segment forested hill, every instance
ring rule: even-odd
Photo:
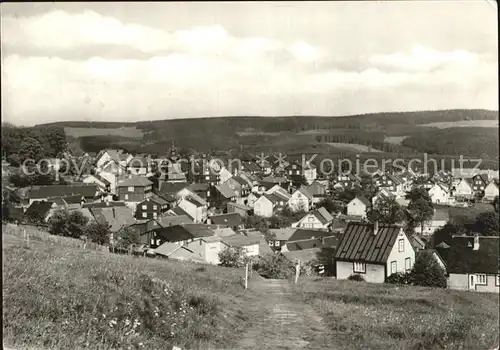
[[[303,116],[257,117],[253,116],[243,117],[208,117],[184,119],[172,119],[138,122],[98,122],[72,121],[41,124],[47,126],[103,128],[136,127],[145,131],[150,131],[167,128],[173,128],[177,130],[200,128],[207,131],[211,130],[239,132],[244,131],[278,132],[285,131],[302,131],[306,130],[342,128],[355,129],[383,129],[387,124],[409,126],[438,122],[449,122],[467,120],[487,120],[498,119],[498,111],[475,109],[473,110],[448,110],[378,113],[335,117],[313,116]]]

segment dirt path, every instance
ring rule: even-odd
[[[249,291],[255,291],[264,296],[252,306],[256,316],[255,324],[245,333],[237,348],[242,350],[251,349],[330,349],[324,336],[325,330],[321,319],[308,304],[294,302],[291,298],[291,286],[288,280],[265,280],[256,281],[249,286]]]

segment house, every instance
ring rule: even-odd
[[[334,188],[336,189],[343,190],[352,189],[357,187],[361,184],[360,183],[359,179],[355,177],[352,173],[348,172],[350,173],[341,173],[334,178]]]
[[[194,221],[194,218],[189,215],[185,210],[178,206],[168,210],[165,214],[164,216],[186,216],[190,218],[190,219]]]
[[[223,237],[222,240],[225,243],[230,247],[237,247],[242,248],[247,256],[251,257],[259,255],[259,247],[261,239],[260,234],[255,234],[248,236],[241,234],[234,234],[234,235]]]
[[[474,196],[472,181],[471,179],[462,178],[458,180],[458,182],[454,186],[452,191],[452,195],[457,199],[472,199]]]
[[[303,228],[320,229],[327,230],[331,225],[333,221],[333,216],[331,216],[329,212],[323,207],[322,207],[308,213],[302,218],[297,222],[292,224],[292,227]]]
[[[228,183],[223,183],[219,185],[214,186],[217,191],[216,197],[218,197],[221,201],[225,203],[233,201],[235,201],[237,196],[235,191],[229,187]]]
[[[96,167],[98,168],[102,168],[102,166],[110,160],[114,160],[119,161],[120,159],[120,155],[124,151],[118,150],[110,149],[106,149],[99,152],[96,158]]]
[[[302,250],[306,249],[319,248],[330,248],[338,246],[340,233],[336,232],[330,232],[322,230],[304,229],[297,229],[288,240],[285,245],[281,247],[281,252],[287,251]]]
[[[410,238],[410,242],[412,245],[416,253],[417,253],[422,250],[425,250],[426,248],[426,244],[420,236],[415,235],[411,237]]]
[[[477,174],[472,177],[472,189],[475,196],[483,196],[484,192],[485,189],[489,182],[488,175],[486,174]]]
[[[379,190],[376,195],[372,198],[372,205],[375,205],[378,200],[383,198],[386,199],[396,199],[396,196],[392,193],[387,190],[388,189],[382,188],[384,189]]]
[[[220,183],[224,183],[230,179],[233,175],[232,174],[229,170],[224,167],[221,167],[219,171],[218,170],[218,174],[220,181]]]
[[[499,236],[489,237],[474,235],[476,236],[453,236],[451,246],[449,249],[446,260],[446,265],[448,276],[447,284],[449,289],[465,290],[483,292],[499,293],[499,270],[498,266],[499,246]]]
[[[151,168],[150,163],[149,165],[149,160],[143,157],[132,157],[126,166],[127,173],[131,175],[140,176],[146,176],[149,172]]]
[[[275,184],[275,185],[268,189],[266,189],[264,193],[269,194],[274,194],[279,193],[282,197],[286,197],[288,199],[291,197],[287,190],[286,190],[279,185],[280,184]]]
[[[238,197],[246,197],[251,191],[251,187],[249,183],[244,179],[240,176],[234,176],[230,178],[225,182],[222,184],[227,184],[227,186],[235,192],[237,198]]]
[[[209,216],[207,220],[207,224],[220,225],[218,226],[225,227],[238,228],[242,228],[243,224],[243,221],[241,216],[237,213],[230,213],[226,214],[216,215]]]
[[[111,182],[106,179],[98,174],[93,174],[95,175],[89,175],[82,179],[82,182],[86,184],[96,184],[101,192],[111,192]]]
[[[253,208],[254,203],[260,198],[261,194],[255,193],[250,193],[247,198],[247,206]]]
[[[270,233],[274,235],[275,239],[268,242],[269,246],[275,251],[280,251],[283,246],[285,246],[289,239],[294,233],[294,232],[298,229],[294,228],[289,227],[291,228],[269,229]]]
[[[177,197],[180,199],[187,197],[191,197],[204,206],[208,206],[208,202],[197,194],[195,191],[191,190],[190,186],[188,186],[177,192]]]
[[[146,178],[137,176],[133,176],[118,183],[117,188],[117,194],[120,201],[133,202],[139,203],[152,196],[153,193],[152,188],[152,182]]]
[[[373,176],[373,183],[376,188],[382,188],[396,195],[404,193],[403,185],[404,181],[397,176],[387,172],[382,174],[377,174]]]
[[[302,180],[303,175],[303,169],[301,165],[296,161],[295,161],[285,167],[285,171],[289,180],[293,182]]]
[[[276,204],[275,203],[280,200],[278,198],[277,200],[275,195],[271,195],[265,194],[261,196],[253,203],[254,216],[255,215],[263,217],[272,217],[274,214],[274,209]]]
[[[159,186],[160,184],[159,190],[157,194],[162,197],[169,201],[170,203],[174,203],[179,199],[178,197],[178,193],[190,186],[186,183],[176,183],[160,182]]]
[[[197,195],[206,201],[210,199],[211,192],[210,194],[210,185],[207,183],[193,183],[187,187],[189,191]]]
[[[351,200],[347,205],[347,215],[354,216],[358,216],[362,218],[366,218],[367,212],[371,206],[371,205],[370,201],[363,196],[357,196],[357,197]]]
[[[207,207],[206,202],[203,202],[191,195],[184,197],[179,202],[178,206],[186,212],[189,216],[193,218],[194,223],[202,223],[206,221],[207,215]]]
[[[312,204],[316,204],[320,202],[325,198],[327,194],[327,190],[325,186],[315,179],[310,185],[306,187],[307,191],[313,196]]]
[[[53,198],[68,197],[76,195],[79,195],[85,198],[85,201],[92,202],[99,197],[100,193],[97,185],[93,184],[80,184],[76,185],[58,185],[38,186],[34,186],[29,189],[25,194],[30,204],[37,201],[47,200]]]
[[[249,212],[253,209],[245,205],[232,202],[228,202],[227,205],[227,213],[237,213],[242,217],[247,217]]]
[[[113,201],[101,201],[103,202],[83,203],[82,208],[93,209],[93,208],[120,207],[124,207],[126,206],[125,202]]]
[[[429,195],[433,204],[448,204],[450,201],[450,191],[441,183],[437,182],[430,188],[428,190]]]
[[[434,214],[429,222],[424,223],[423,228],[419,225],[415,228],[415,233],[419,234],[423,236],[429,236],[433,234],[436,230],[444,226],[449,220],[449,213],[447,208],[434,208]],[[413,215],[410,210],[409,215]]]
[[[126,206],[116,206],[112,207],[99,207],[89,208],[96,221],[100,223],[106,223],[110,226],[110,230],[112,233],[116,233],[123,229],[136,223],[136,220],[134,216],[132,211]]]
[[[317,170],[315,165],[307,161],[303,168],[303,174],[306,180],[307,184],[311,185],[316,179],[317,177]]]
[[[254,161],[250,161],[246,160],[248,161],[242,161],[241,164],[241,171],[248,172],[249,174],[256,175],[261,173],[262,172],[262,168],[256,163]]]
[[[74,195],[76,196],[61,197],[52,199],[57,206],[62,209],[67,210],[72,210],[81,209],[84,203],[85,203],[85,199],[83,196],[79,195]]]
[[[197,253],[185,245],[181,245],[176,243],[165,242],[157,248],[152,250],[154,253],[156,255],[170,259],[178,260],[183,261],[188,261],[200,263],[206,262],[201,258],[200,254],[195,254]],[[197,241],[194,245],[196,246]]]
[[[488,184],[484,190],[484,195],[483,199],[487,201],[492,201],[496,198],[495,197],[499,196],[499,188],[498,181],[492,180],[494,181],[489,182]]]
[[[186,244],[196,238],[215,236],[217,236],[216,232],[221,229],[215,225],[193,224],[185,224],[181,225],[178,225],[159,227],[147,232],[140,234],[140,242],[149,246],[154,249],[166,242],[170,242],[172,243],[179,242],[179,244]]]
[[[155,196],[155,198],[152,197],[148,198],[137,204],[135,214],[135,218],[138,220],[152,219],[156,219],[164,212],[165,202],[168,207],[168,202],[161,200],[157,199],[162,197]],[[158,203],[161,201],[163,204]]]
[[[302,186],[297,190],[293,193],[288,202],[289,207],[293,211],[303,211],[308,212],[312,203],[313,196],[309,193],[306,187]]]
[[[57,204],[52,201],[36,201],[31,204],[24,213],[24,218],[28,221],[33,221],[42,223],[46,223],[52,215],[57,208]]]
[[[336,275],[337,279],[348,279],[349,276],[356,274],[362,275],[365,281],[375,283],[384,283],[387,277],[394,273],[405,272],[411,270],[415,261],[415,252],[408,237],[401,227],[393,225],[386,225],[358,223],[349,223],[335,253]]]

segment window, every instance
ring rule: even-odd
[[[411,270],[411,258],[406,258],[405,261],[405,270],[407,271]]]
[[[487,283],[487,276],[484,274],[478,274],[476,277],[476,284],[486,285]]]
[[[134,192],[134,186],[129,186],[128,188],[128,192]]]
[[[145,212],[143,212],[142,215],[143,218],[147,218],[147,213]]]
[[[152,237],[151,241],[151,245],[154,245],[155,241]]]
[[[366,271],[366,267],[365,263],[358,262],[354,262],[353,271],[356,273],[365,273]]]
[[[157,214],[155,211],[153,214],[153,218],[157,218]]]
[[[153,205],[153,210],[157,210],[157,205]],[[143,207],[143,209],[144,209],[144,208]]]
[[[404,239],[399,239],[398,242],[398,252],[404,252]]]
[[[387,183],[390,185],[392,185],[392,181],[390,180],[389,179]]]
[[[129,198],[128,194],[125,194],[124,198],[125,196],[125,200],[128,200]]]
[[[499,280],[500,275],[498,274],[497,273],[495,280],[495,286],[499,286],[500,284],[500,278]]]
[[[142,210],[147,210],[147,205],[142,205]]]
[[[397,263],[396,261],[392,261],[391,264],[391,274],[393,274],[397,272]]]

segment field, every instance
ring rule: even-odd
[[[379,150],[368,146],[359,144],[343,143],[327,143],[327,144],[339,149],[353,152],[370,153],[378,153],[383,152]]]
[[[391,143],[391,144],[402,145],[402,141],[408,137],[410,136],[387,136],[386,138],[385,136],[384,142]]]
[[[33,239],[28,246],[17,236],[3,231],[3,329],[4,346],[15,348],[81,348],[102,349],[106,348],[161,349],[168,343],[187,349],[294,349],[298,348],[323,350],[332,349],[433,349],[438,348],[491,349],[498,344],[498,295],[390,285],[381,285],[303,277],[297,286],[285,280],[267,280],[253,276],[246,291],[241,286],[242,270],[148,258],[123,256],[68,247]]]
[[[137,129],[134,125],[134,127],[105,128],[97,128],[75,127],[64,127],[66,135],[72,137],[76,138],[90,136],[119,136],[133,138],[137,138],[141,139],[143,136],[143,132],[141,129]]]
[[[362,282],[318,280],[298,284],[294,290],[298,302],[307,302],[322,316],[328,330],[327,334],[332,349],[440,349],[444,348],[463,349],[492,349],[498,346],[499,321],[498,316],[498,295],[464,292],[417,287],[367,284]]]
[[[498,128],[499,124],[498,120],[461,120],[463,121],[447,122],[437,122],[419,125],[423,127],[432,127],[442,129],[456,127],[477,127]]]

